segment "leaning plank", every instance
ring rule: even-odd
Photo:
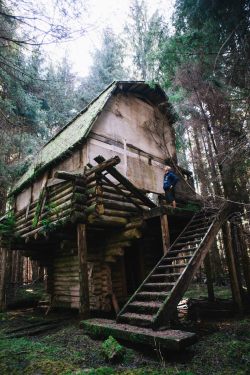
[[[197,341],[195,333],[181,331],[179,330],[168,330],[154,331],[150,329],[116,323],[115,321],[104,319],[89,319],[81,322],[81,328],[83,328],[84,333],[86,333],[93,337],[101,337],[105,338],[110,336],[110,335],[117,339],[121,339],[151,346],[155,348],[156,347],[161,347],[170,350],[178,351],[184,349],[184,348],[193,344]]]

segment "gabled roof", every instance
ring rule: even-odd
[[[175,120],[175,116],[173,113],[172,108],[164,91],[157,85],[151,86],[142,81],[115,81],[110,85],[96,98],[91,102],[55,135],[39,152],[26,172],[17,182],[9,195],[16,194],[30,182],[47,169],[47,167],[57,160],[67,156],[71,150],[85,139],[86,139],[93,125],[109,99],[114,92],[121,92],[132,93],[144,100],[156,105],[160,105],[160,110],[165,112],[172,124]]]

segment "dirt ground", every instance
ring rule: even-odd
[[[250,374],[250,318],[224,320],[226,321],[201,321],[194,323],[186,322],[183,328],[192,331],[196,331],[199,337],[198,343],[179,353],[174,353],[163,351],[158,348],[143,347],[123,342],[119,343],[124,347],[123,355],[116,364],[105,359],[103,353],[103,341],[94,340],[85,335],[79,327],[79,321],[76,316],[51,313],[48,317],[32,308],[24,310],[18,310],[0,314],[0,374],[5,375],[26,374],[34,375],[61,374],[68,375],[72,374],[107,375],[117,374],[154,375],[160,374],[173,375],[245,375]]]

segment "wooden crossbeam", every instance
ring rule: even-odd
[[[75,179],[80,178],[87,178],[93,174],[95,173],[99,173],[105,170],[110,167],[112,167],[120,163],[120,158],[117,156],[115,156],[111,158],[107,160],[105,160],[105,159],[96,166],[93,166],[88,170],[84,173],[80,173],[61,171],[56,171],[54,177],[60,179],[70,181],[75,181]]]
[[[107,171],[118,181],[126,188],[131,192],[132,192],[135,197],[139,199],[147,206],[151,208],[153,208],[157,206],[143,193],[125,177],[118,171],[112,166],[106,168]],[[100,155],[93,159],[96,161],[96,162],[100,164],[105,161],[105,158]]]
[[[130,198],[130,196],[125,193],[119,186],[111,181],[106,175],[106,172],[105,174],[101,173],[99,173],[100,178],[105,181],[117,191],[118,193],[119,194],[125,197],[127,201],[135,206],[138,210],[142,212],[143,210],[141,206],[135,202],[134,201],[134,200]],[[89,168],[93,168],[92,164],[88,163],[87,165]]]

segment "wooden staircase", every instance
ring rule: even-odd
[[[226,219],[230,208],[228,204],[224,204],[220,209],[205,209],[195,214],[191,220],[163,257],[159,261],[117,316],[117,322],[156,329],[167,324],[191,281],[204,259],[214,241],[217,234],[221,226]]]

